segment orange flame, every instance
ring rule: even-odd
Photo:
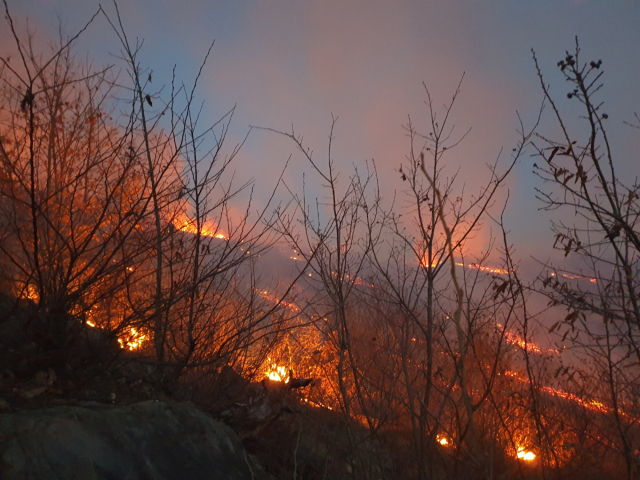
[[[472,269],[478,270],[483,272],[497,274],[502,275],[506,275],[510,272],[508,270],[501,268],[483,266],[475,263],[465,264],[461,262],[456,262],[455,265],[463,268]],[[420,266],[425,267],[429,265],[426,259],[420,260]],[[435,259],[431,264],[431,268],[438,266],[439,262]]]
[[[121,348],[126,349],[133,351],[141,348],[144,343],[148,338],[148,335],[145,334],[136,329],[137,328],[130,327],[128,332],[118,338],[118,342]]]
[[[140,349],[144,343],[148,340],[149,336],[143,333],[134,327],[130,327],[128,331],[118,336],[118,341],[120,348],[132,351]],[[93,319],[85,319],[85,324],[92,328],[100,328]]]
[[[304,403],[311,405],[312,407],[319,408],[324,408],[329,410],[333,410],[334,409],[330,406],[317,402],[314,401],[307,398],[303,398]]]
[[[198,233],[197,223],[195,219],[192,219],[185,215],[182,215],[173,220],[173,224],[176,229],[194,234]],[[201,226],[200,235],[205,236],[227,240],[228,238],[214,222],[207,220]]]
[[[294,303],[282,300],[276,296],[270,294],[267,290],[263,290],[259,292],[259,293],[264,299],[274,304],[279,304],[288,309],[292,312],[296,313],[300,313],[302,311],[301,308]]]
[[[476,269],[484,272],[498,274],[502,275],[506,275],[510,272],[508,270],[500,268],[487,267],[473,263],[466,265],[466,266],[462,263],[456,263],[456,265],[464,268],[465,267],[469,269]]]
[[[515,345],[528,352],[540,354],[558,354],[560,351],[553,349],[546,349],[542,348],[535,343],[528,339],[525,344],[525,340],[517,334],[510,331],[506,331],[504,335],[505,340],[509,343]],[[496,327],[501,330],[503,327],[500,323],[496,323]]]
[[[602,413],[608,413],[613,410],[597,400],[585,400],[574,394],[548,386],[539,386],[538,389],[539,390],[550,395],[566,399],[582,406],[590,410]],[[528,382],[529,380],[523,377],[515,371],[507,371],[504,375],[510,377],[522,382]],[[623,412],[620,412],[624,415],[627,415]]]
[[[270,365],[269,369],[265,373],[268,379],[273,381],[280,382],[288,383],[290,379],[289,375],[287,372],[286,367],[282,366],[278,366],[276,363],[272,363],[271,359],[268,356],[267,359]]]
[[[39,297],[37,289],[32,285],[28,285],[24,291],[22,293],[22,298],[26,298],[35,302],[39,301]]]
[[[572,280],[582,280],[587,279],[592,283],[597,283],[597,282],[596,278],[587,277],[578,275],[571,275],[563,273],[558,274],[564,278]],[[550,275],[551,277],[555,277],[557,276],[555,272],[551,272]]]
[[[517,458],[520,459],[527,461],[531,461],[535,460],[536,456],[533,452],[527,451],[522,447],[518,447],[517,452]]]

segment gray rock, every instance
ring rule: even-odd
[[[0,414],[0,478],[9,480],[18,479],[36,480],[57,479],[112,479],[123,480],[226,479],[233,480],[266,478],[258,464],[248,455],[231,429],[191,406],[183,404],[170,404],[154,401],[148,401],[124,407],[87,407],[65,406],[8,414]]]

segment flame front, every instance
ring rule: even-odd
[[[504,337],[507,342],[513,345],[515,345],[528,352],[540,354],[558,354],[561,352],[559,350],[551,349],[546,349],[541,347],[529,339],[525,342],[524,338],[515,333],[508,331],[504,331]],[[501,323],[496,323],[496,327],[500,330],[504,328]]]
[[[501,268],[483,266],[476,263],[471,263],[467,264],[460,262],[455,262],[456,266],[469,269],[473,269],[488,273],[502,275],[508,275],[509,271],[505,269]],[[422,267],[426,268],[429,264],[428,260],[422,258],[419,263]],[[431,261],[431,267],[433,268],[437,267],[440,263],[436,260]]]
[[[198,229],[196,220],[192,219],[185,215],[182,215],[174,220],[173,224],[176,229],[193,234],[198,234]],[[225,240],[228,239],[227,237],[215,223],[211,221],[206,221],[201,225],[200,232],[201,235]]]
[[[548,386],[538,386],[537,389],[545,393],[571,401],[584,407],[590,410],[602,413],[609,413],[613,410],[601,402],[596,400],[586,400],[574,394]],[[505,376],[515,379],[521,382],[527,383],[530,381],[514,371],[505,371]],[[625,416],[629,415],[621,409],[620,414]]]

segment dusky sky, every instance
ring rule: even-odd
[[[398,169],[410,147],[402,126],[410,116],[419,130],[428,131],[423,81],[428,87],[437,106],[448,102],[464,72],[462,91],[452,115],[459,135],[471,127],[471,132],[450,157],[450,173],[460,168],[467,193],[475,192],[489,175],[485,165],[494,161],[502,149],[505,164],[518,139],[516,111],[531,124],[543,99],[530,51],[535,50],[552,91],[570,115],[577,111],[566,97],[566,88],[556,64],[579,40],[585,60],[603,60],[605,90],[600,95],[605,103],[619,171],[625,178],[637,177],[640,141],[637,132],[624,125],[640,107],[640,1],[521,0],[503,1],[385,1],[313,0],[303,1],[123,0],[118,4],[129,36],[145,40],[140,59],[153,74],[155,88],[170,84],[173,65],[187,85],[194,77],[211,41],[216,41],[198,90],[205,103],[205,121],[213,121],[236,105],[229,145],[242,139],[251,125],[290,131],[292,125],[320,158],[325,158],[331,115],[338,116],[333,154],[336,163],[347,175],[367,160],[375,160],[386,200],[403,188]],[[553,240],[546,214],[539,212],[533,191],[538,182],[531,172],[534,159],[527,155],[521,159],[507,185],[510,197],[506,218],[519,257],[547,255]],[[45,47],[63,30],[65,36],[76,32],[100,6],[95,0],[8,0],[10,10],[21,28],[28,21],[37,43]],[[254,179],[257,199],[271,191],[294,146],[281,136],[253,130],[234,168],[240,180]],[[75,46],[76,56],[90,58],[96,66],[121,63],[114,56],[120,52],[119,41],[100,15]],[[302,172],[310,170],[299,155],[294,154],[284,178],[289,185],[301,185]],[[0,29],[2,55],[14,49],[5,23]],[[556,126],[548,109],[539,131],[552,135]],[[104,9],[113,14],[113,4],[105,0]]]

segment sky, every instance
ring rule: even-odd
[[[410,147],[402,126],[410,117],[420,131],[428,132],[425,84],[438,107],[448,102],[463,74],[462,92],[452,113],[457,133],[471,132],[450,156],[446,172],[459,171],[467,193],[477,192],[489,175],[485,164],[493,163],[501,152],[504,166],[518,139],[517,112],[531,125],[543,99],[530,51],[534,48],[546,77],[561,107],[574,114],[556,63],[579,41],[585,58],[603,60],[605,89],[600,97],[605,101],[619,171],[626,179],[638,175],[639,134],[622,125],[640,110],[640,1],[536,0],[486,1],[372,0],[252,0],[217,1],[209,0],[122,0],[119,6],[129,37],[145,39],[140,59],[153,73],[155,86],[169,85],[173,67],[187,84],[192,81],[211,41],[216,41],[199,86],[199,96],[205,103],[204,120],[212,121],[236,106],[229,143],[241,141],[252,125],[290,131],[292,126],[319,159],[326,162],[327,142],[332,116],[338,117],[333,148],[334,161],[345,176],[374,159],[384,197],[388,203],[403,187],[398,170]],[[303,171],[308,185],[318,184],[308,165],[285,138],[266,131],[252,131],[234,169],[239,181],[254,179],[257,202],[267,196],[292,153],[284,178],[291,188],[301,190]],[[510,200],[505,219],[520,258],[548,256],[553,240],[547,216],[535,199],[536,178],[532,173],[533,157],[521,157],[507,185]],[[98,10],[99,2],[91,0],[8,0],[10,11],[21,27],[28,23],[37,43],[45,47],[60,31],[73,34]],[[107,22],[100,16],[76,44],[76,55],[92,59],[95,66],[117,64],[120,47]],[[0,53],[12,50],[7,27],[0,27]],[[552,116],[546,111],[539,131],[549,134],[556,132]],[[113,15],[114,5],[105,0],[104,9]],[[484,234],[476,247],[481,249],[488,235]]]

